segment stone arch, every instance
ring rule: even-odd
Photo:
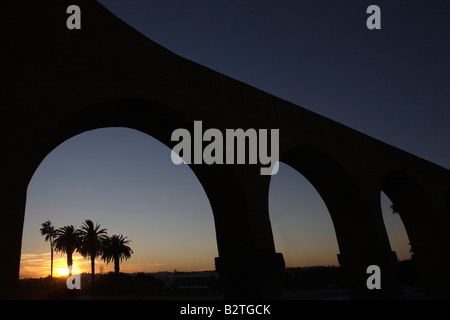
[[[178,128],[185,128],[193,133],[193,122],[167,107],[150,101],[136,100],[119,100],[93,105],[82,109],[65,118],[56,125],[49,128],[41,138],[42,142],[38,149],[34,150],[33,165],[28,171],[34,172],[44,157],[63,142],[78,134],[95,129],[110,127],[121,127],[130,128],[148,134],[171,149],[177,142],[171,141],[171,133]],[[204,189],[212,206],[219,200],[219,196],[212,178],[211,173],[218,174],[223,173],[222,185],[234,184],[238,195],[241,191],[237,179],[230,167],[221,166],[195,165],[191,164],[189,166],[196,176]],[[245,207],[243,198],[236,197],[234,200]]]
[[[332,219],[340,252],[338,259],[344,268],[351,297],[356,298],[401,298],[401,290],[395,279],[391,284],[391,256],[385,252],[390,252],[390,248],[385,248],[386,242],[382,242],[376,225],[373,221],[370,209],[361,191],[350,174],[344,168],[332,155],[315,146],[297,146],[280,155],[280,161],[287,164],[302,174],[316,189],[324,201]],[[386,271],[386,283],[384,292],[369,291],[366,285],[366,268],[373,263],[383,267]]]
[[[394,211],[400,215],[406,230],[410,242],[413,255],[412,258],[417,265],[422,282],[428,296],[433,297],[438,297],[442,295],[448,294],[448,277],[445,270],[448,263],[446,255],[448,238],[441,222],[435,205],[423,187],[404,171],[394,170],[387,174],[382,183],[382,190],[392,202]]]
[[[337,235],[338,243],[340,248],[345,246],[344,243],[348,237],[355,236],[343,232],[339,235],[341,222],[340,213],[344,206],[350,205],[346,210],[353,216],[346,219],[354,218],[355,221],[362,212],[367,212],[367,207],[363,198],[352,179],[345,171],[343,167],[331,156],[318,148],[310,146],[301,146],[292,149],[281,155],[280,161],[287,164],[302,174],[316,189],[324,201],[330,213]]]
[[[411,256],[411,248],[409,238],[406,231],[404,224],[400,216],[397,212],[393,212],[392,202],[388,196],[382,191],[380,191],[379,200],[380,204],[380,208],[382,216],[382,222],[385,228],[388,235],[389,241],[392,248],[394,254],[398,261],[406,260],[410,260]]]
[[[91,105],[73,113],[46,130],[40,140],[39,149],[34,150],[32,166],[28,170],[31,174],[28,180],[29,181],[42,160],[61,143],[77,135],[90,130],[108,127],[122,127],[134,129],[149,135],[170,148],[174,146],[176,142],[171,141],[171,133],[178,128],[185,128],[192,132],[193,128],[193,122],[167,107],[150,101],[126,99]],[[191,165],[190,167],[204,189],[212,207],[217,202],[219,198],[216,184],[211,180],[211,172],[222,171],[228,172],[223,175],[229,178],[224,183],[237,184],[237,180],[228,167],[221,168],[202,165]],[[245,207],[244,199],[234,199]],[[236,192],[240,193],[240,188],[235,185]]]
[[[27,186],[35,171],[46,156],[60,144],[78,134],[95,129],[109,127],[122,127],[134,129],[150,135],[170,148],[177,143],[170,140],[172,131],[177,128],[185,128],[193,131],[193,122],[168,108],[149,101],[127,100],[121,100],[98,104],[83,108],[68,115],[61,120],[53,121],[50,126],[35,128],[37,133],[32,141],[28,141],[22,146],[23,152],[27,155],[26,162],[17,164],[17,170],[22,172],[21,179],[17,184],[21,192],[17,190],[11,190],[16,196],[11,203],[11,214],[8,227],[1,235],[6,238],[10,238],[9,249],[4,267],[6,280],[1,295],[7,297],[14,296],[19,272],[21,242],[25,208]],[[250,216],[248,215],[247,202],[240,182],[234,172],[232,167],[223,165],[189,165],[204,189],[213,211],[218,251],[222,260],[220,272],[224,285],[223,289],[225,298],[250,298],[261,297],[261,278],[256,274],[250,277],[240,270],[245,267],[245,263],[241,266],[236,266],[236,263],[252,259],[250,252],[254,252],[255,243],[252,235],[258,231],[252,229]],[[271,297],[277,296],[277,292],[268,292]],[[232,261],[230,264],[222,261]]]
[[[339,251],[334,228],[330,216],[323,200],[313,185],[297,170],[280,161],[278,173],[270,178],[269,203],[269,210],[274,239],[278,251],[283,252],[287,267],[325,265],[336,265]],[[312,243],[318,246],[319,252],[310,248]]]
[[[27,262],[27,253],[48,252],[47,244],[38,233],[38,227],[44,220],[49,220],[57,227],[70,224],[80,227],[84,219],[90,219],[107,229],[109,235],[119,232],[128,237],[135,252],[130,260],[122,262],[120,268],[120,272],[133,272],[133,267],[150,273],[156,269],[188,271],[214,267],[214,259],[217,255],[217,243],[211,206],[199,181],[190,168],[185,165],[175,166],[170,159],[170,149],[149,135],[137,130],[121,127],[109,127],[87,131],[71,138],[60,145],[47,156],[36,171],[27,189],[27,199],[22,242],[22,257],[20,265],[20,278],[45,276],[49,275],[50,268],[38,271],[39,262]],[[56,253],[53,274],[58,276],[58,269],[66,267],[66,263],[59,263]],[[96,266],[96,272],[110,270],[111,265],[100,262]],[[73,260],[82,270],[84,265],[79,255],[75,254],[78,261]],[[170,220],[170,224],[160,225],[166,218]],[[155,263],[161,264],[157,268]],[[149,263],[144,266],[144,261]]]
[[[393,211],[399,214],[403,222],[409,238],[410,239],[413,252],[419,252],[431,250],[433,246],[428,239],[436,228],[439,229],[439,224],[436,224],[438,218],[436,209],[422,187],[417,183],[408,175],[403,172],[395,170],[389,173],[385,178],[382,185],[382,190],[389,198],[393,204]]]
[[[188,128],[193,125],[184,117],[168,108],[154,102],[138,100],[126,100],[119,100],[93,105],[77,110],[61,119],[49,127],[41,130],[40,143],[39,149],[35,150],[33,159],[34,165],[38,165],[42,159],[60,144],[74,136],[90,130],[108,127],[122,127],[134,129],[147,134],[153,137],[170,148],[174,145],[170,140],[171,132],[176,128]],[[36,167],[29,168],[34,172]]]

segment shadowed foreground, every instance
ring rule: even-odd
[[[81,290],[68,290],[66,283],[67,277],[51,277],[35,279],[21,279],[19,287],[19,299],[28,300],[177,300],[220,300],[224,298],[221,284],[212,270],[202,272],[160,272],[152,274],[146,273],[129,274],[125,273],[116,274],[112,272],[105,274],[97,274],[95,283],[92,287],[91,275],[84,273],[80,276],[81,284]],[[316,266],[318,267],[288,268],[284,271],[283,282],[283,300],[348,300],[351,296],[345,282],[345,275],[342,267],[328,266]],[[400,261],[401,269],[401,281],[405,298],[409,300],[427,299],[414,266],[410,260]]]

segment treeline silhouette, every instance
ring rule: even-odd
[[[18,299],[106,299],[116,297],[123,299],[144,299],[162,297],[181,297],[185,298],[197,296],[204,297],[220,297],[222,293],[220,280],[208,280],[208,287],[202,288],[178,288],[178,282],[173,283],[170,287],[165,286],[163,281],[151,274],[145,273],[133,273],[135,274],[109,272],[109,273],[96,275],[97,280],[95,287],[88,285],[90,281],[90,274],[86,273],[81,274],[81,290],[69,290],[66,285],[66,278],[59,278],[21,279]],[[283,292],[295,294],[294,299],[321,299],[335,292],[342,292],[347,289],[343,267],[329,266],[318,266],[312,267],[286,268],[283,273]],[[420,289],[421,285],[414,262],[411,260],[399,261],[399,271],[402,285]],[[287,298],[292,299],[292,295]]]
[[[288,291],[326,290],[341,289],[347,289],[347,286],[344,271],[344,267],[340,266],[317,266],[313,267],[285,268],[283,275],[283,290]],[[422,287],[422,285],[415,261],[413,255],[413,259],[400,261],[398,263],[398,269],[401,285],[403,286]]]
[[[346,289],[345,276],[342,267],[328,266],[316,266],[312,267],[287,268],[283,274],[283,286],[284,290],[289,291],[318,290],[333,289]]]
[[[116,235],[108,236],[106,229],[102,229],[99,224],[95,224],[90,220],[85,220],[79,230],[72,225],[55,228],[51,222],[47,221],[41,224],[40,232],[50,244],[51,256],[51,266],[50,277],[53,277],[53,251],[67,254],[67,265],[70,271],[73,264],[73,256],[74,252],[78,252],[86,259],[90,259],[91,263],[91,284],[95,286],[95,259],[99,257],[108,264],[114,262],[114,272],[119,275],[120,269],[120,261],[129,259],[133,253],[132,249],[128,245],[130,241],[122,235]]]
[[[149,274],[143,273],[138,273],[134,274],[110,272],[106,274],[97,274],[95,287],[88,285],[91,282],[89,274],[85,273],[81,274],[81,289],[77,290],[71,290],[67,288],[65,277],[50,277],[35,279],[23,279],[19,280],[19,291],[18,298],[25,300],[57,300],[76,299],[109,298],[116,296],[142,297],[160,294],[164,286],[162,281]]]

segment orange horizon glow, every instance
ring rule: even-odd
[[[138,259],[130,259],[121,263],[120,268],[120,272],[129,273],[143,272],[147,273],[166,272],[172,272],[175,270],[183,272],[194,272],[215,270],[214,265],[192,268],[181,268],[174,264],[166,263],[143,263]],[[19,279],[36,278],[44,278],[50,276],[50,253],[41,253],[39,254],[22,254],[21,261]],[[286,261],[286,268],[319,266],[337,266],[337,260],[335,263],[332,258],[326,259],[322,256],[318,255],[317,259],[306,259],[303,264],[295,263],[296,261]],[[67,262],[66,257],[55,254],[53,262],[53,277],[63,277],[67,276],[69,272],[67,266]],[[74,265],[78,266],[81,273],[91,273],[91,269],[90,260],[84,259],[80,254],[74,254],[73,259]],[[114,268],[112,262],[108,265],[98,258],[95,263],[95,273],[98,274],[113,272]]]
[[[169,261],[165,261],[161,263],[150,263],[142,261],[138,258],[132,259],[120,263],[120,271],[126,273],[133,273],[142,272],[146,273],[169,272],[176,270],[182,272],[194,272],[215,270],[214,264],[202,266],[194,266],[190,268],[186,265],[180,269],[180,265]],[[21,259],[19,279],[33,278],[44,278],[50,276],[50,253],[41,253],[39,254],[22,254]],[[286,268],[308,267],[321,266],[339,266],[336,255],[329,252],[318,252],[317,255],[300,258],[301,255],[292,255],[287,252],[284,255]],[[54,255],[53,264],[53,277],[62,277],[68,275],[67,261],[65,256]],[[84,259],[80,254],[74,254],[73,259],[74,265],[78,266],[81,273],[91,273],[91,269],[90,260]],[[103,261],[99,259],[95,261],[95,273],[99,274],[113,272],[114,268],[113,263],[107,264]],[[398,254],[399,260],[405,260],[410,259],[410,253],[405,251],[404,255]]]
[[[50,257],[50,252],[46,253],[30,253],[22,254],[20,264],[19,279],[31,278],[44,278],[50,275],[50,268],[51,264]],[[53,261],[53,276],[58,277],[67,276],[69,273],[66,256],[61,256],[55,253]],[[91,269],[90,265],[90,261],[86,260],[80,255],[74,253],[73,260],[73,264],[79,267],[81,273],[89,273]],[[96,272],[100,272],[100,267],[103,266],[103,270],[110,266],[103,265],[103,261],[96,261]]]
[[[19,279],[36,278],[44,278],[50,276],[50,252],[46,253],[26,253],[21,256]],[[215,269],[212,262],[210,266],[198,266],[191,268],[181,268],[177,265],[172,263],[154,263],[142,262],[141,259],[132,259],[124,261],[120,264],[120,271],[126,273],[131,273],[142,272],[149,273],[173,271],[202,271]],[[62,277],[68,275],[67,261],[66,256],[61,256],[55,253],[53,261],[53,277]],[[73,254],[73,264],[79,267],[81,273],[91,273],[91,265],[90,260],[84,258],[78,254]],[[114,263],[107,264],[98,258],[95,262],[95,274],[114,272]]]

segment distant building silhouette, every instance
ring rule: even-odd
[[[163,281],[165,290],[184,289],[211,289],[217,286],[216,283],[218,281],[218,277],[217,273],[213,271],[185,272],[163,272],[151,273],[154,277]]]

